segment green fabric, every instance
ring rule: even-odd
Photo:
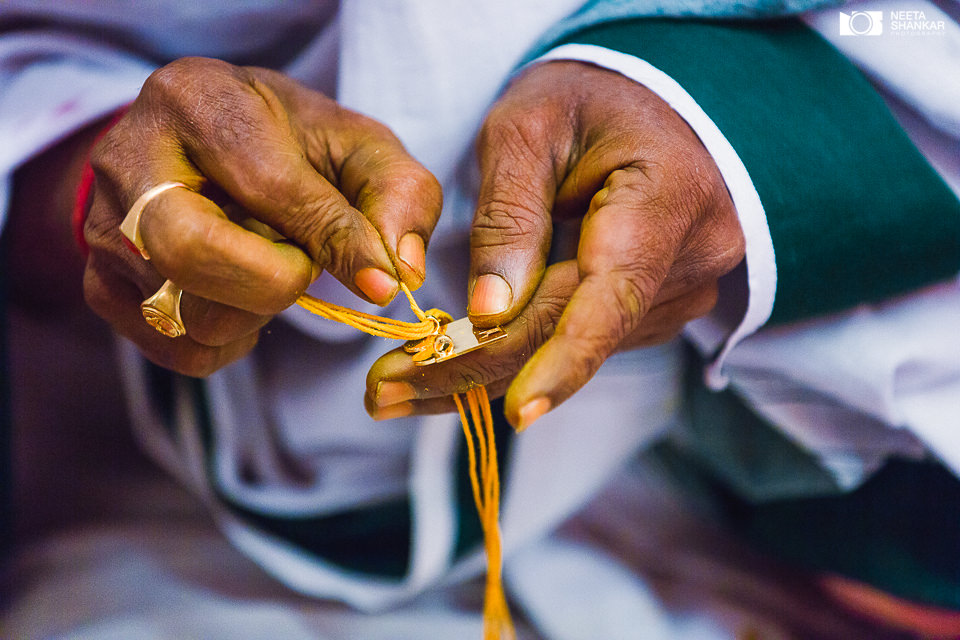
[[[237,504],[218,491],[219,498],[226,503],[232,512],[254,527],[296,545],[308,553],[348,571],[383,578],[400,580],[407,574],[410,552],[411,503],[408,499],[401,499],[318,517],[281,517],[264,515]]]
[[[689,416],[687,437],[683,441],[688,454],[746,500],[758,502],[776,499],[835,494],[843,491],[815,457],[747,408],[732,391],[712,392],[705,387],[699,377],[704,365],[690,349],[690,365],[686,370],[686,410]]]
[[[937,463],[893,459],[856,491],[849,494],[752,504],[743,501],[732,493],[726,496],[725,507],[731,524],[761,548],[806,567],[850,576],[907,599],[953,609],[960,609],[960,481]]]
[[[771,322],[786,322],[884,298],[956,275],[960,268],[960,203],[914,147],[865,78],[844,57],[798,21],[790,19],[764,22],[640,19],[586,28],[556,43],[595,44],[640,57],[673,77],[701,106],[728,139],[747,168],[764,205],[775,249],[778,274],[777,296]]]
[[[748,170],[764,206],[776,254],[778,276],[777,295],[771,323],[790,321],[881,299],[956,275],[960,268],[960,204],[903,133],[882,100],[860,73],[830,46],[796,20],[756,22],[642,19],[587,28],[561,41],[600,45],[640,57],[670,75],[693,96],[731,143]],[[697,491],[699,499],[757,545],[803,567],[842,573],[908,599],[960,609],[960,481],[938,464],[893,460],[855,492],[842,494],[812,456],[748,410],[733,393],[709,394],[697,383],[687,387],[692,426],[687,438],[663,443],[653,453],[677,473],[681,486]]]
[[[177,382],[188,385],[193,394],[194,405],[207,458],[208,480],[219,500],[233,513],[255,528],[294,544],[310,554],[346,570],[375,577],[399,580],[407,574],[410,560],[412,517],[412,506],[409,497],[318,516],[281,517],[266,515],[240,504],[224,491],[212,470],[215,466],[213,458],[215,434],[203,380],[183,377],[148,363],[148,379],[152,402],[167,428],[175,433],[172,409]],[[455,516],[457,526],[454,555],[457,560],[482,546],[483,533],[474,502],[468,471],[466,443],[461,439],[454,478],[456,491]],[[499,398],[491,403],[502,486],[508,481],[510,452],[514,433],[503,413],[503,401]]]
[[[960,481],[936,462],[891,459],[861,487],[849,493],[757,502],[743,498],[714,467],[676,442],[663,441],[647,452],[647,459],[665,471],[704,514],[720,518],[723,523],[755,547],[803,570],[824,571],[851,577],[908,600],[956,610],[960,605]]]
[[[692,423],[688,432],[661,442],[650,451],[647,457],[661,466],[705,514],[716,516],[758,548],[805,569],[832,572],[852,577],[909,600],[960,610],[960,480],[937,462],[893,459],[854,492],[842,492],[811,455],[752,412],[732,392],[710,393],[694,382],[695,374],[688,377],[686,406]],[[691,350],[690,372],[699,372],[703,367]]]

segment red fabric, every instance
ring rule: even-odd
[[[76,194],[72,216],[72,224],[75,240],[84,258],[89,254],[89,247],[84,236],[84,226],[90,207],[95,177],[91,164],[88,158],[84,165]],[[125,105],[116,111],[108,123],[97,135],[94,144],[102,138],[128,111],[130,105]]]

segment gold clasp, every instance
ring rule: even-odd
[[[439,324],[437,332],[420,340],[412,340],[405,343],[404,350],[412,355],[413,362],[420,367],[444,361],[486,346],[507,336],[507,332],[500,326],[487,329],[478,329],[474,327],[468,318],[462,318],[457,320]]]

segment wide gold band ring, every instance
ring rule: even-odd
[[[146,191],[133,204],[119,227],[121,232],[145,260],[150,260],[150,256],[145,249],[140,231],[140,219],[147,204],[164,192],[174,188],[184,188],[192,191],[188,186],[180,182],[168,181],[160,184]]]

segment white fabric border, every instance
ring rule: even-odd
[[[572,60],[590,63],[615,71],[645,86],[663,99],[691,126],[715,161],[723,177],[736,209],[746,240],[746,255],[749,298],[746,312],[739,325],[727,339],[720,353],[705,371],[705,384],[714,389],[724,388],[730,381],[722,370],[725,359],[732,349],[744,339],[757,331],[769,318],[774,305],[777,277],[774,249],[762,203],[748,172],[736,151],[717,126],[689,94],[671,77],[642,59],[596,45],[566,44],[552,50],[529,64],[534,64],[556,60]],[[711,331],[711,340],[718,344],[723,342],[722,330],[718,327]]]
[[[58,33],[39,32],[34,34],[7,36],[0,43],[0,138],[5,142],[0,149],[0,229],[6,218],[13,172],[25,161],[72,133],[134,99],[146,77],[153,71],[153,67],[131,57],[110,50],[91,41]]]

